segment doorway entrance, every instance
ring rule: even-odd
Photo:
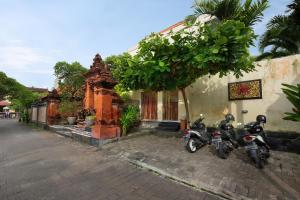
[[[157,92],[152,92],[152,91],[150,92],[142,92],[141,95],[141,113],[142,119],[147,120],[157,120]]]
[[[177,90],[175,91],[164,91],[163,94],[163,120],[168,120],[177,121],[178,119],[178,92]]]

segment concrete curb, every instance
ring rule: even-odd
[[[126,157],[122,157],[123,159],[127,161],[131,164],[138,167],[149,171],[159,175],[173,181],[186,186],[202,192],[206,192],[210,194],[214,195],[222,199],[233,200],[237,199],[246,200],[250,200],[252,199],[243,196],[239,196],[235,194],[229,193],[228,194],[222,193],[216,190],[214,190],[210,188],[200,187],[191,183],[188,181],[183,179],[176,176],[174,176],[168,173],[163,170],[153,166],[137,160],[133,160]]]
[[[74,141],[81,143],[87,144],[94,147],[101,149],[104,146],[108,144],[115,143],[121,141],[127,140],[144,136],[148,135],[153,134],[153,131],[149,130],[145,130],[137,133],[122,137],[115,138],[103,140],[98,140],[98,142],[84,142],[77,138],[75,133],[70,129],[70,131],[68,128],[64,128],[58,129],[60,128],[54,128],[50,126],[47,126],[43,128],[43,129],[61,136],[72,139]],[[76,135],[80,136],[79,134]],[[69,131],[66,131],[67,130]]]

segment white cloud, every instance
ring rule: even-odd
[[[61,50],[57,49],[35,48],[30,45],[25,41],[17,39],[9,39],[5,41],[0,39],[0,70],[7,74],[7,76],[14,78],[26,86],[45,87],[52,88],[54,81],[54,75],[53,67],[56,62],[58,58],[56,57],[61,57],[63,53]]]
[[[40,63],[49,63],[50,58],[48,56],[44,55],[39,52],[39,49],[32,48],[24,46],[6,46],[4,47],[0,47],[0,68],[5,68],[14,69],[18,70],[27,69],[29,65]]]

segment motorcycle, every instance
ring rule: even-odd
[[[258,115],[255,122],[251,122],[245,125],[244,128],[244,132],[242,138],[242,145],[244,146],[247,153],[250,158],[255,162],[255,166],[258,168],[263,168],[265,163],[266,163],[268,157],[270,157],[270,151],[269,153],[270,148],[266,141],[266,136],[263,130],[263,124],[266,123],[266,117],[263,115]]]
[[[203,121],[205,119],[201,113],[200,116],[190,127],[190,129],[188,129],[184,130],[184,140],[185,146],[188,152],[193,153],[194,153],[202,147],[210,143],[210,137],[208,133],[207,134],[207,129]]]
[[[234,140],[235,136],[234,127],[233,127],[231,122],[235,119],[234,118],[231,114],[229,114],[225,116],[225,120],[222,120],[219,126],[219,129],[213,132],[212,135],[211,143],[215,146],[217,153],[217,154],[220,158],[227,159],[230,153],[234,148],[238,148],[238,145],[236,141]]]

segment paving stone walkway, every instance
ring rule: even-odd
[[[134,166],[125,161],[119,159],[115,151],[111,152],[107,151],[100,151],[93,147],[76,143],[50,132],[38,129],[32,129],[13,120],[0,120],[0,200],[107,200],[121,200],[149,199],[153,200],[164,199],[164,200],[171,199],[193,200],[195,199],[216,200],[221,198],[205,192],[198,191],[156,175],[146,170],[141,169]]]
[[[167,138],[151,135],[145,136],[106,145],[102,149],[108,153],[134,161],[138,164],[150,169],[156,170],[160,173],[164,173],[171,177],[175,177],[197,187],[217,193],[235,199],[257,199],[261,200],[274,199],[300,199],[300,155],[291,153],[272,151],[269,163],[263,170],[256,169],[247,156],[243,148],[233,151],[229,158],[225,160],[218,158],[214,153],[214,149],[208,146],[204,147],[194,154],[188,153],[184,148],[182,139],[173,137]]]

